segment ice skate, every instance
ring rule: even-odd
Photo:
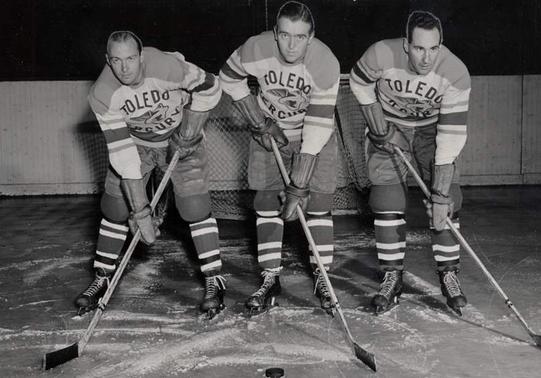
[[[399,298],[402,293],[402,278],[403,272],[399,270],[394,270],[392,271],[386,271],[378,293],[372,298],[372,305],[374,306],[376,315],[386,312],[399,304]]]
[[[214,275],[216,276],[205,277],[205,294],[202,302],[200,306],[200,310],[206,314],[209,320],[213,318],[225,308],[224,301],[224,296],[226,288],[225,284],[226,282],[225,278],[220,275]]]
[[[462,316],[461,308],[467,304],[467,300],[460,286],[460,283],[457,276],[458,268],[453,270],[439,271],[438,274],[439,276],[442,293],[447,299],[447,305],[456,313],[460,316]]]
[[[281,292],[281,287],[279,279],[279,271],[265,269],[261,274],[263,278],[263,282],[260,288],[252,294],[245,304],[248,312],[248,316],[251,316],[259,314],[265,311],[270,307],[276,305],[276,298]]]
[[[78,308],[78,312],[77,315],[80,316],[84,314],[93,310],[98,307],[100,299],[105,293],[109,284],[110,279],[112,274],[102,269],[96,269],[95,275],[94,279],[87,289],[84,291],[76,298],[75,303]]]
[[[314,293],[320,300],[321,308],[325,310],[329,315],[334,316],[334,307],[330,293],[327,285],[322,274],[321,274],[319,269],[314,270],[315,280]]]

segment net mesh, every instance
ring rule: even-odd
[[[213,211],[216,218],[239,219],[247,217],[252,211],[254,192],[248,189],[247,175],[249,147],[251,136],[243,116],[233,105],[230,96],[223,95],[218,105],[212,112],[205,128],[207,148],[209,157],[210,179],[210,191]],[[334,196],[334,213],[363,212],[366,208],[366,191],[369,185],[365,168],[364,149],[364,132],[366,123],[357,102],[350,89],[347,77],[343,77],[340,84],[335,115],[338,136],[339,154],[337,170],[338,180],[338,188]],[[88,139],[86,144],[91,144],[91,165],[97,181],[104,179],[108,163],[105,141],[101,132]],[[251,88],[255,90],[255,83],[250,82]]]
[[[247,175],[249,142],[251,137],[244,119],[240,113],[233,105],[230,96],[223,96],[218,106],[214,109],[206,127],[207,145],[208,149],[211,181],[210,186],[213,210],[216,217],[221,218],[242,218],[247,216],[252,208],[253,192],[248,190]],[[364,194],[369,185],[365,167],[364,148],[364,139],[365,121],[357,102],[350,89],[347,78],[342,78],[340,85],[335,115],[338,134],[339,156],[337,169],[338,183],[338,188],[334,196],[334,213],[340,213],[364,211],[366,202]]]

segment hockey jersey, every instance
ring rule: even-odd
[[[410,67],[408,56],[403,47],[403,38],[380,41],[370,46],[352,69],[350,75],[351,90],[361,104],[369,104],[379,101],[382,105],[386,120],[404,127],[413,127],[437,124],[435,165],[451,164],[458,156],[465,144],[467,136],[467,117],[471,85],[471,81],[466,65],[447,48],[442,46],[432,71],[425,76],[416,74]]]
[[[215,77],[189,62],[178,52],[165,52],[146,46],[143,50],[144,61],[142,62],[143,80],[136,85],[131,86],[123,85],[115,76],[110,67],[106,65],[97,80],[91,88],[88,98],[91,107],[105,136],[111,165],[121,177],[128,179],[141,179],[140,160],[137,150],[136,144],[154,147],[166,147],[171,134],[181,123],[185,105],[195,111],[207,111],[215,107],[221,96],[221,89]]]
[[[302,61],[290,64],[282,59],[272,32],[268,31],[250,38],[230,56],[221,70],[219,75],[223,90],[236,101],[250,94],[247,78],[252,75],[259,83],[258,102],[260,107],[267,116],[273,118],[284,131],[290,141],[302,139],[301,152],[315,155],[319,153],[332,134],[334,127],[334,113],[340,78],[340,69],[338,61],[329,48],[318,39],[313,38]]]

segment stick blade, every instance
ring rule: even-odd
[[[537,347],[541,348],[541,335],[532,334],[529,336],[531,336],[535,343]]]
[[[353,344],[355,355],[356,357],[375,372],[376,372],[376,360],[374,355],[360,347],[357,343],[354,342]]]
[[[79,357],[78,342],[67,347],[45,354],[43,359],[43,363],[42,365],[44,370],[47,370],[64,363],[75,358]]]

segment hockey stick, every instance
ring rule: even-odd
[[[356,357],[374,371],[376,371],[376,363],[375,356],[362,348],[355,342],[348,326],[340,304],[337,298],[325,268],[321,260],[318,249],[309,229],[302,209],[300,205],[297,205],[296,210],[305,235],[311,248],[321,275],[322,274],[331,296],[331,298],[338,313],[344,330],[347,336],[348,341]],[[290,182],[290,179],[282,159],[281,155],[274,139],[271,137],[272,146],[276,161],[283,179],[287,186]]]
[[[78,357],[82,354],[94,330],[101,318],[106,306],[116,287],[130,259],[133,252],[141,237],[141,231],[138,229],[134,235],[104,295],[99,302],[98,307],[88,327],[79,341],[67,347],[45,354],[43,358],[42,368],[47,370],[61,364]],[[153,211],[160,198],[180,157],[180,153],[176,151],[152,199],[150,206]]]
[[[535,334],[515,307],[509,298],[473,250],[453,223],[449,217],[446,218],[446,223],[457,240],[478,265],[489,280],[503,298],[507,306],[511,309],[538,347],[541,347],[541,335]],[[399,147],[394,147],[395,152],[399,155],[402,160],[407,166],[410,172],[426,197],[430,199],[431,195],[426,185],[410,162],[408,160]]]

